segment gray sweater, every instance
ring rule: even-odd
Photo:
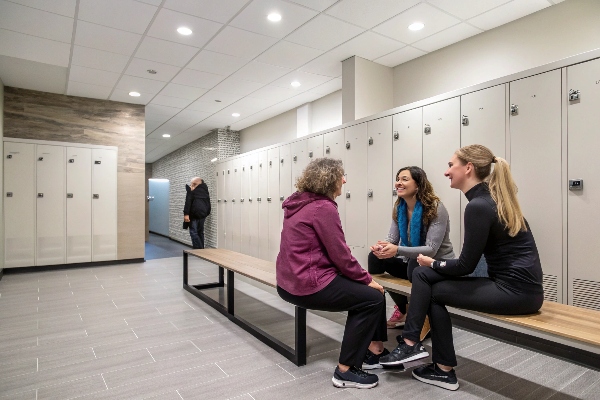
[[[386,241],[393,244],[398,245],[397,257],[416,259],[419,254],[431,257],[437,260],[445,260],[455,258],[452,245],[449,238],[450,228],[449,214],[442,202],[438,202],[437,217],[430,223],[426,236],[425,245],[416,247],[410,247],[399,245],[400,241],[400,236],[397,222],[392,220],[392,222]]]

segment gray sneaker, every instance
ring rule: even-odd
[[[405,362],[414,361],[419,359],[428,357],[429,353],[425,349],[421,343],[422,342],[417,342],[413,347],[405,343],[403,339],[400,339],[399,345],[388,355],[381,357],[378,363],[383,366],[393,366],[405,363]]]
[[[376,375],[367,373],[353,366],[349,370],[343,373],[336,367],[332,381],[334,386],[340,388],[359,388],[363,389],[375,387],[378,383],[378,376]]]
[[[454,391],[458,389],[459,385],[454,369],[453,369],[448,372],[442,370],[434,363],[422,366],[421,366],[413,370],[412,374],[414,378],[422,382],[437,386],[449,390]]]

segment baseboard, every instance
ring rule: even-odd
[[[84,268],[106,266],[121,264],[141,263],[145,262],[144,258],[135,258],[133,259],[114,260],[106,261],[92,262],[80,263],[64,264],[41,266],[22,267],[10,268],[4,268],[4,274],[14,274],[32,272],[42,272],[47,271],[68,269],[77,268]]]
[[[152,231],[150,231],[148,232],[162,237],[164,237],[170,239],[171,239],[170,236],[160,233]]]
[[[169,239],[180,244],[182,244],[190,248],[193,248],[193,246],[192,246],[187,243],[177,239],[170,237],[169,238]]]
[[[541,338],[523,333],[512,331],[506,328],[467,318],[462,316],[452,315],[451,317],[453,325],[475,333],[505,342],[534,350],[538,352],[579,364],[591,369],[600,370],[600,358],[598,354]]]
[[[171,240],[172,241],[182,244],[188,247],[192,248],[192,246],[187,243],[169,236],[159,233],[151,231],[148,231],[151,233],[159,236],[164,237]]]

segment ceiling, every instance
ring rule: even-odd
[[[230,126],[237,131],[341,89],[341,61],[354,55],[392,67],[565,0],[0,0],[0,77],[5,85],[42,91],[146,105],[146,162],[152,162],[218,127]],[[411,31],[406,27],[417,20],[426,25],[421,31]],[[175,30],[183,25],[194,32],[188,36],[181,35]],[[273,12],[280,13],[282,20],[272,23],[266,16]],[[140,92],[140,97],[128,96],[131,91]],[[295,88],[290,85],[297,80],[301,85]]]

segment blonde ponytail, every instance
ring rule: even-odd
[[[466,165],[469,162],[473,164],[476,177],[483,181],[487,181],[489,186],[491,196],[497,206],[497,210],[499,219],[507,228],[511,237],[515,236],[521,231],[526,231],[527,229],[523,215],[517,197],[517,187],[513,179],[510,171],[510,167],[506,160],[500,157],[495,157],[491,151],[486,147],[481,145],[472,145],[463,147],[456,152],[457,157]],[[492,164],[496,164],[492,171]]]

